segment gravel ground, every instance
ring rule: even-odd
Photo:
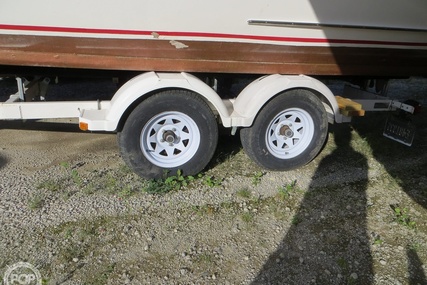
[[[427,114],[423,113],[412,119],[419,128],[413,147],[406,147],[381,136],[386,114],[371,114],[348,125],[331,126],[328,141],[323,151],[314,161],[298,170],[286,172],[264,171],[252,163],[241,148],[238,137],[221,136],[218,150],[207,170],[198,177],[177,179],[170,185],[174,190],[161,194],[151,193],[165,185],[140,179],[125,166],[119,155],[114,134],[90,133],[79,132],[74,120],[23,122],[0,122],[0,277],[4,275],[8,267],[20,261],[28,262],[37,267],[45,284],[409,284],[427,284],[427,175]],[[394,81],[390,88],[396,98],[406,93],[425,103],[426,79]]]

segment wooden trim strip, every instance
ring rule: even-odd
[[[0,65],[67,68],[108,70],[194,72],[271,74],[276,73],[289,74],[326,75],[346,75],[408,76],[412,75],[427,76],[427,50],[423,49],[414,50],[410,49],[330,47],[318,47],[228,42],[210,41],[183,41],[187,48],[178,49],[168,41],[155,39],[118,39],[79,37],[40,36],[22,35],[0,35]]]

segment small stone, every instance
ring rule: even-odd
[[[249,256],[245,256],[244,259],[246,261],[250,260],[249,259]]]
[[[74,261],[72,262],[76,262],[75,263],[79,261],[79,260],[80,259],[76,258],[71,259]]]
[[[304,260],[301,256],[299,259],[300,264],[301,264],[305,261]]]
[[[211,276],[212,280],[216,280],[216,275],[214,274]]]
[[[350,276],[351,278],[355,280],[358,279],[358,274],[356,273],[352,273]]]
[[[382,265],[386,265],[388,263],[384,260],[380,260],[380,264]]]
[[[326,269],[325,272],[327,275],[331,275],[331,272],[330,271]]]

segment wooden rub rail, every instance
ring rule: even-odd
[[[341,97],[342,96],[335,96],[339,107],[340,113],[345,116],[351,117],[354,116],[364,116],[366,111],[362,109],[362,105],[350,99]]]

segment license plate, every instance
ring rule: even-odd
[[[414,125],[410,121],[392,116],[390,116],[387,120],[383,134],[386,137],[411,147],[414,138],[416,129]]]

